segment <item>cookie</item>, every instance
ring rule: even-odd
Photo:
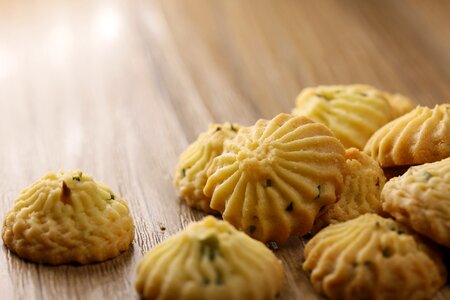
[[[174,184],[179,195],[191,207],[199,209],[209,213],[216,213],[218,212],[210,208],[210,197],[205,196],[203,191],[207,178],[207,170],[213,159],[222,153],[224,141],[231,139],[237,134],[240,126],[236,124],[227,123],[223,124],[210,124],[208,131],[200,134],[196,141],[191,144],[181,155],[175,171]]]
[[[169,238],[152,249],[143,257],[138,266],[135,286],[138,293],[143,299],[260,299],[274,299],[280,292],[283,285],[283,268],[281,263],[271,251],[263,244],[238,231],[227,222],[218,220],[210,215],[201,221],[192,223],[184,230]]]
[[[322,230],[305,245],[303,269],[310,273],[310,280],[315,290],[331,299],[393,299],[397,300],[426,299],[434,295],[446,282],[446,270],[439,251],[403,226],[391,219],[384,218],[374,214],[365,214],[355,219],[342,223],[331,225]]]
[[[303,115],[317,122],[324,124],[330,128],[341,141],[346,148],[354,147],[362,150],[367,141],[375,131],[408,109],[408,102],[407,98],[399,95],[393,96],[367,85],[354,84],[350,85],[320,86],[312,88],[306,88],[300,93],[296,100],[296,107],[293,112],[295,115]]]
[[[375,160],[355,148],[346,149],[346,166],[344,174],[344,187],[342,192],[338,197],[338,201],[328,206],[320,216],[316,219],[313,232],[316,232],[329,224],[333,224],[343,222],[357,217],[366,213],[370,213],[383,214],[380,198],[381,192],[386,181],[383,171]]]
[[[23,190],[4,220],[2,234],[3,241],[8,248],[24,259],[40,263],[46,263],[55,265],[71,263],[85,264],[103,261],[118,255],[123,251],[127,250],[134,237],[134,225],[126,202],[118,195],[112,192],[107,186],[95,181],[92,177],[78,170],[65,172],[49,173]]]
[[[382,197],[383,209],[393,216],[399,221],[408,225],[418,232],[443,245],[450,247],[450,158],[448,158],[437,162],[411,167],[403,176],[394,178],[387,183],[382,192]]]
[[[420,164],[438,161],[450,156],[450,104],[436,105],[433,109],[422,106],[418,106],[412,111],[399,118],[392,121],[376,131],[365,146],[364,151],[373,158],[376,159],[383,168],[388,167]]]
[[[271,241],[283,243],[292,235],[304,235],[311,230],[316,215],[323,206],[334,203],[343,186],[343,170],[345,163],[345,149],[341,143],[325,125],[311,121],[305,117],[281,114],[270,120],[259,120],[254,126],[242,128],[235,138],[226,142],[223,153],[214,160],[208,172],[208,178],[204,191],[207,196],[212,197],[210,207],[222,213],[224,219],[256,239],[264,242]]]

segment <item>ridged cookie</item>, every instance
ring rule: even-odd
[[[367,141],[375,131],[393,119],[409,109],[408,103],[411,104],[406,97],[397,95],[392,95],[378,90],[368,85],[355,84],[351,85],[319,86],[312,88],[306,88],[300,93],[296,100],[296,107],[293,112],[295,115],[303,115],[313,120],[324,124],[330,128],[341,141],[346,148],[354,147],[362,150]]]
[[[377,160],[382,167],[387,167],[407,165],[414,165],[437,161],[450,156],[450,104],[436,105],[433,109],[422,106],[417,106],[414,110],[387,124],[378,130],[370,139],[365,146],[364,151],[373,158]]]
[[[104,185],[97,182],[91,177],[78,170],[66,172],[49,173],[22,191],[19,197],[15,200],[13,208],[9,211],[3,224],[2,237],[5,244],[8,248],[22,258],[35,262],[53,264],[79,263],[84,264],[102,261],[117,256],[123,251],[127,250],[134,237],[134,225],[126,202]]]
[[[184,300],[221,299],[225,300],[242,299],[256,300],[275,299],[276,295],[280,293],[283,283],[283,268],[281,263],[276,257],[264,244],[252,239],[226,222],[209,216],[198,222],[192,223],[184,230],[166,240],[149,251],[142,259],[137,268],[136,290],[143,299],[177,299]]]
[[[320,293],[331,299],[350,299],[409,300],[430,298],[446,283],[446,271],[439,252],[405,227],[391,219],[386,219],[374,214],[365,214],[355,219],[342,223],[331,225],[321,231],[306,244],[304,253],[305,257],[303,268],[310,273],[310,277],[313,287]]]
[[[206,173],[213,159],[222,153],[224,141],[231,139],[237,134],[240,126],[236,124],[227,123],[223,124],[210,124],[208,131],[200,134],[196,141],[191,144],[181,155],[175,171],[174,184],[181,198],[185,200],[189,206],[199,209],[209,213],[216,213],[218,212],[210,208],[210,197],[204,196],[203,189],[206,183],[207,177]]]
[[[412,167],[402,176],[391,179],[386,185],[382,192],[383,209],[393,216],[399,221],[408,225],[418,232],[443,245],[450,247],[450,158],[436,162]]]
[[[354,148],[346,149],[346,166],[344,174],[344,187],[342,192],[338,197],[338,201],[328,206],[320,216],[316,220],[313,231],[315,232],[329,224],[333,224],[343,222],[357,217],[366,213],[370,213],[383,214],[380,198],[381,192],[386,181],[383,171],[380,167],[377,162],[362,152]]]
[[[281,114],[270,120],[259,120],[254,126],[242,128],[234,139],[225,143],[224,152],[214,160],[208,172],[208,179],[203,193],[212,198],[210,206],[223,214],[223,218],[242,231],[263,242],[272,241],[283,243],[292,235],[304,235],[311,230],[315,218],[321,207],[336,202],[336,195],[342,190],[343,180],[342,174],[345,162],[345,148],[326,126],[313,122],[305,117]]]

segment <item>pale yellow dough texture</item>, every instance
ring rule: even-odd
[[[292,235],[304,235],[311,230],[315,218],[321,207],[336,202],[336,196],[343,188],[343,170],[345,163],[345,150],[342,144],[324,124],[313,122],[305,117],[281,114],[270,120],[259,120],[254,126],[242,128],[234,139],[226,142],[223,153],[215,159],[208,171],[208,179],[203,193],[212,198],[210,206],[223,214],[223,219],[262,242],[272,241],[283,243]]]
[[[143,299],[169,300],[174,299],[184,300],[221,299],[226,300],[241,299],[256,300],[275,299],[280,292],[283,285],[283,268],[281,263],[271,251],[263,244],[238,231],[227,222],[218,220],[210,215],[201,221],[192,223],[184,230],[166,240],[149,251],[142,259],[137,268],[136,290]]]
[[[376,159],[383,168],[388,167],[420,164],[438,161],[450,156],[450,104],[436,105],[433,109],[426,107],[418,106],[412,111],[399,118],[392,121],[375,132],[365,146],[364,151],[373,158]]]
[[[104,185],[97,182],[91,177],[78,170],[65,172],[49,173],[22,191],[4,220],[2,234],[3,241],[8,248],[22,258],[35,262],[52,264],[56,265],[60,264],[73,263],[85,264],[102,261],[117,256],[123,251],[127,250],[134,237],[134,225],[126,202]]]
[[[383,208],[399,221],[408,225],[418,232],[443,245],[450,247],[450,158],[436,162],[412,167],[403,175],[392,179],[388,182],[383,190],[382,195]]]
[[[355,148],[346,149],[346,165],[344,175],[344,187],[342,192],[338,197],[338,201],[328,206],[320,216],[316,220],[313,231],[315,232],[329,224],[340,223],[357,217],[366,213],[370,213],[383,214],[380,198],[381,192],[386,181],[383,171],[376,161],[371,158],[367,155]]]
[[[387,219],[374,214],[365,214],[355,219],[342,223],[331,225],[321,231],[309,241],[305,247],[305,261],[302,267],[310,273],[310,279],[315,290],[331,299],[355,299],[404,300],[427,299],[434,295],[446,282],[446,271],[441,258],[441,253],[405,227],[391,219]]]
[[[372,86],[359,84],[343,85],[322,86],[306,88],[300,93],[296,100],[296,107],[293,112],[295,115],[303,115],[313,120],[324,124],[330,128],[341,141],[346,148],[354,147],[362,150],[368,140],[375,131],[393,119],[405,113],[413,108],[412,103],[404,96],[396,94],[393,95],[376,89]]]
[[[222,153],[223,149],[223,144],[226,140],[233,139],[240,127],[238,124],[224,123],[226,124],[210,124],[208,131],[200,134],[196,141],[191,144],[181,155],[175,171],[174,184],[181,198],[184,199],[189,206],[202,210],[209,213],[216,213],[218,212],[210,208],[210,197],[205,196],[203,191],[207,178],[207,171],[213,159]]]

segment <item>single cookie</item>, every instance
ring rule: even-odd
[[[411,167],[403,176],[394,178],[388,182],[382,192],[383,209],[393,216],[399,221],[408,225],[418,232],[443,245],[450,247],[450,158],[448,158],[437,162]]]
[[[331,225],[321,231],[306,244],[304,253],[305,259],[303,268],[310,273],[310,279],[315,290],[331,299],[388,299],[397,300],[426,299],[434,295],[446,282],[446,270],[439,252],[405,227],[391,219],[386,219],[374,214],[365,214],[355,219],[342,223]]]
[[[377,162],[362,152],[354,148],[346,149],[346,166],[344,174],[344,187],[342,192],[338,197],[338,201],[328,206],[320,216],[316,219],[313,232],[316,232],[327,225],[343,222],[357,217],[366,213],[370,213],[383,214],[380,198],[381,192],[386,181],[383,171]]]
[[[438,161],[450,156],[450,104],[437,105],[432,109],[427,107],[417,106],[414,110],[399,118],[392,121],[381,128],[372,136],[365,146],[364,151],[373,158],[376,159],[383,168],[387,167],[420,164]]]
[[[259,120],[254,126],[242,128],[234,139],[225,143],[224,152],[214,160],[208,172],[208,180],[203,193],[212,198],[210,206],[221,212],[224,218],[236,227],[263,242],[272,241],[283,243],[292,235],[304,235],[311,230],[315,218],[321,207],[336,202],[336,196],[342,190],[343,180],[342,174],[345,162],[345,148],[327,127],[301,116],[294,117],[286,114],[280,114],[272,120]]]
[[[367,141],[375,131],[400,114],[408,109],[407,106],[408,101],[405,97],[397,96],[393,96],[367,85],[354,84],[356,85],[317,86],[317,87],[304,89],[296,99],[296,107],[293,112],[295,115],[303,115],[315,121],[319,122],[328,126],[342,142],[346,148],[355,147],[362,150]]]
[[[224,141],[231,139],[237,134],[240,126],[236,124],[226,123],[224,124],[210,124],[208,131],[200,134],[196,141],[191,144],[181,155],[175,171],[174,184],[181,198],[185,200],[189,206],[199,209],[209,213],[216,213],[218,212],[210,208],[210,197],[205,196],[203,191],[207,178],[207,170],[213,159],[222,153]]]
[[[149,251],[142,259],[137,268],[136,290],[143,299],[194,299],[198,300],[205,299],[274,299],[280,292],[283,285],[283,268],[281,263],[271,251],[263,244],[238,231],[225,221],[220,221],[209,215],[201,221],[192,223],[184,230],[166,240]]]
[[[55,265],[70,263],[76,263],[85,264],[102,261],[117,256],[123,251],[127,250],[134,237],[134,225],[126,202],[104,185],[79,171],[49,173],[22,191],[20,195],[15,201],[13,208],[9,211],[3,224],[2,237],[5,245],[19,256],[30,261]]]

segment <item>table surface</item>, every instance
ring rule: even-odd
[[[106,183],[128,201],[136,225],[136,237],[130,250],[113,260],[87,266],[64,266],[54,267],[24,262],[4,247],[0,247],[0,290],[2,299],[121,299],[138,298],[133,288],[135,267],[145,252],[192,221],[202,218],[204,214],[190,209],[179,201],[172,185],[173,170],[179,155],[209,123],[231,121],[249,125],[261,118],[271,118],[278,113],[291,111],[296,96],[302,88],[322,84],[366,83],[388,91],[404,93],[419,104],[431,106],[450,101],[450,1],[324,1],[272,1],[208,0],[178,1],[153,0],[139,1],[6,1],[0,0],[0,216],[2,220],[21,189],[51,170],[79,168]],[[276,252],[286,265],[286,284],[281,299],[318,299],[301,268],[304,241],[294,237],[288,245]],[[446,286],[434,299],[450,299],[450,287]]]

